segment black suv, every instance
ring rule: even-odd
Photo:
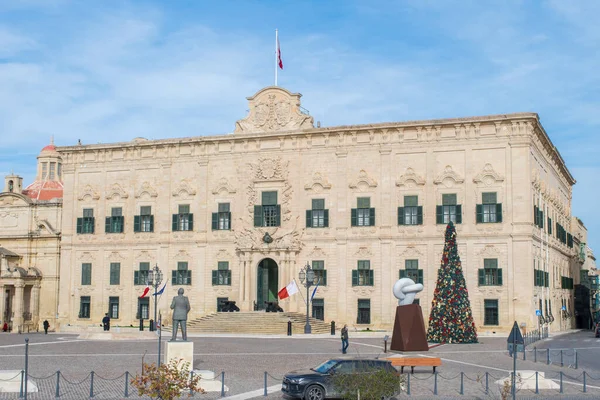
[[[334,398],[339,393],[336,393],[330,379],[332,374],[345,373],[353,373],[370,372],[382,369],[395,373],[398,373],[389,360],[369,359],[331,359],[314,368],[304,371],[292,371],[284,376],[282,384],[282,390],[284,397],[289,398],[312,400],[322,400],[326,398]]]

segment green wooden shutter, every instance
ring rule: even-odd
[[[540,210],[540,228],[544,228],[545,217],[544,216],[544,212]]]
[[[134,285],[138,285],[140,284],[139,279],[139,271],[134,271]]]
[[[150,215],[149,217],[150,221],[150,232],[154,232],[154,215]]]
[[[281,224],[281,207],[278,203],[278,205],[276,205],[276,226],[280,226]]]
[[[218,285],[218,270],[212,270],[212,285]]]
[[[503,285],[503,281],[502,270],[500,267],[498,270],[497,268],[497,284],[499,285]]]
[[[552,233],[552,222],[551,218],[547,218],[547,220],[548,234],[551,235]]]
[[[357,209],[351,209],[351,226],[357,226]]]
[[[375,226],[375,208],[370,208],[369,211],[369,226]]]
[[[461,224],[462,222],[462,207],[461,205],[457,205],[455,206],[456,212],[456,222],[457,224]]]
[[[306,210],[306,227],[312,227],[312,210]]]
[[[500,203],[496,204],[496,222],[502,222],[502,205],[503,204]]]
[[[106,217],[105,220],[105,233],[110,233],[111,231],[111,217]]]
[[[178,231],[178,214],[173,214],[172,217],[172,231]]]
[[[537,206],[535,204],[534,206],[534,211],[533,209],[534,219],[534,225],[538,226],[539,225],[538,218],[539,220],[539,215]]]
[[[330,210],[326,209],[324,211],[324,227],[328,227],[329,225],[329,211]]]
[[[418,271],[418,281],[417,283],[423,284],[423,271],[424,270],[420,269]]]
[[[258,205],[254,205],[254,226],[257,227],[262,227],[263,225],[263,210],[262,206]]]
[[[477,204],[476,207],[476,223],[482,223],[483,221],[483,211],[482,206],[481,204]]]
[[[485,273],[484,269],[478,269],[478,282],[480,286],[485,285]]]
[[[323,270],[322,273],[322,280],[321,285],[323,286],[327,286],[327,270]]]
[[[417,223],[418,225],[422,225],[423,223],[423,207],[421,206],[417,206]]]
[[[369,285],[372,286],[374,285],[374,270],[369,270]]]
[[[352,270],[352,286],[357,286],[358,284],[358,270]]]
[[[187,280],[186,284],[188,285],[192,285],[192,271],[190,270],[185,271],[187,272]]]
[[[436,224],[443,224],[443,206],[436,205]]]
[[[404,208],[402,207],[398,207],[398,225],[404,225]]]
[[[177,272],[176,270],[172,270],[172,285],[177,285]]]
[[[232,223],[231,212],[227,212],[227,217],[229,222],[229,226],[228,230],[231,230],[232,228]]]
[[[95,233],[95,217],[92,217],[91,220],[91,233]]]
[[[193,231],[193,214],[188,214],[188,218],[189,228],[190,231]]]
[[[211,222],[212,230],[218,230],[218,213],[212,213],[212,217]]]
[[[401,279],[406,277],[406,270],[400,269],[399,272],[399,278]]]
[[[134,232],[140,232],[141,230],[141,226],[140,219],[141,219],[139,215],[135,215],[137,216],[134,216]]]

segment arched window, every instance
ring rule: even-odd
[[[8,188],[9,192],[13,192],[14,188],[14,185],[13,180],[9,180],[8,184]]]

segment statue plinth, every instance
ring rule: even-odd
[[[165,363],[169,363],[174,359],[177,361],[182,360],[189,363],[189,367],[187,368],[191,371],[195,367],[193,366],[194,356],[194,343],[191,341],[167,341],[166,351],[165,358]]]
[[[428,346],[422,311],[420,306],[416,304],[397,306],[393,333],[390,350],[406,352],[407,351],[428,351]]]

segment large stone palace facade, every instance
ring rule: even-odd
[[[477,329],[484,332],[506,332],[515,320],[531,329],[548,323],[553,331],[574,327],[573,288],[578,283],[581,264],[577,242],[571,234],[571,198],[574,179],[534,113],[331,127],[321,127],[300,108],[300,96],[278,87],[266,87],[249,98],[249,115],[236,123],[233,134],[158,140],[137,139],[120,143],[58,147],[62,165],[61,179],[64,186],[60,249],[60,283],[56,323],[85,326],[98,323],[108,311],[116,324],[129,325],[154,316],[153,296],[138,298],[145,291],[147,271],[158,265],[167,285],[157,307],[167,317],[170,298],[183,286],[191,301],[191,318],[217,311],[221,300],[234,300],[242,310],[260,310],[277,298],[277,291],[296,279],[301,292],[278,303],[286,311],[303,311],[307,294],[297,276],[308,262],[321,280],[311,306],[314,317],[371,328],[391,328],[397,302],[390,288],[403,275],[425,284],[419,300],[427,321],[444,243],[444,231],[448,222],[456,223],[459,250]]]

